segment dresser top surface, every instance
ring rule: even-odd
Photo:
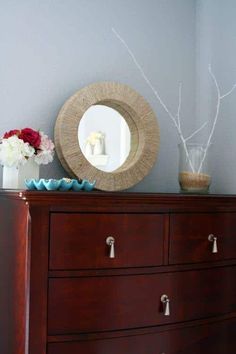
[[[30,205],[47,205],[53,210],[59,210],[63,208],[76,209],[86,208],[103,212],[107,207],[114,211],[119,210],[125,207],[126,210],[135,210],[151,212],[171,210],[182,211],[198,210],[199,209],[208,211],[212,209],[218,210],[236,211],[236,195],[190,194],[175,193],[177,194],[146,193],[118,192],[101,192],[97,191],[87,192],[76,192],[44,191],[12,190],[8,190],[0,189],[0,202],[4,200],[16,200],[26,202]]]

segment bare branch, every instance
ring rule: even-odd
[[[175,118],[172,114],[166,105],[162,100],[159,94],[147,76],[131,50],[125,41],[113,27],[112,30],[115,35],[125,47],[132,59],[145,81],[150,88],[161,105],[169,116],[173,122],[176,128],[185,151],[187,159],[191,168],[192,172],[196,172],[194,169],[192,162],[189,155],[186,142],[194,136],[206,126],[207,122],[206,122],[198,129],[194,131],[191,135],[186,138],[184,138],[181,127],[180,122],[180,115],[182,96],[182,83],[179,84],[179,92],[178,107],[177,112]],[[206,157],[207,152],[210,145],[215,128],[218,118],[221,100],[231,94],[236,87],[236,83],[229,91],[223,95],[221,95],[219,86],[215,76],[211,68],[210,63],[208,69],[216,88],[217,94],[217,101],[216,110],[214,118],[213,123],[204,151],[203,157],[200,163],[197,173],[200,173],[201,170]]]
[[[212,71],[211,65],[209,63],[208,70],[209,71],[211,78],[212,76],[213,81],[215,84],[217,92],[217,96],[220,97],[220,91],[218,83],[214,74]]]
[[[231,87],[231,91],[230,89],[226,94],[220,96],[220,99],[222,99],[226,97],[231,94],[236,87],[236,84],[234,84],[232,88]]]
[[[219,111],[221,98],[220,100],[220,91],[218,83],[215,76],[213,72],[212,73],[211,65],[209,65],[209,72],[215,84],[217,93],[217,102],[215,116],[213,122],[212,128],[209,135],[204,152],[203,157],[199,166],[198,172],[199,174],[201,170],[206,157],[207,152],[209,148],[211,141],[215,128],[217,122]]]
[[[131,57],[135,65],[138,69],[145,81],[152,91],[159,102],[171,119],[175,126],[179,135],[180,139],[183,144],[187,159],[193,172],[194,172],[194,169],[187,149],[186,142],[183,136],[180,125],[180,120],[178,115],[180,110],[181,104],[181,88],[179,88],[179,106],[177,114],[177,119],[175,118],[162,100],[160,96],[147,76],[139,63],[136,58],[134,54],[125,41],[113,27],[112,30],[114,34],[120,41],[124,46]]]
[[[179,100],[177,114],[177,123],[179,127],[180,130],[180,113],[182,98],[182,83],[179,83]]]
[[[125,41],[113,27],[112,30],[115,35],[120,41],[124,46],[128,52],[132,59],[134,63],[140,72],[142,76],[148,85],[151,89],[158,100],[164,109],[171,118],[175,125],[176,125],[176,122],[175,118],[164,103],[156,90],[146,75],[141,66],[137,60],[135,56]]]
[[[205,127],[208,123],[209,122],[204,122],[206,123],[202,124],[202,126],[195,131],[189,136],[186,138],[185,139],[186,142],[192,138],[194,136]]]

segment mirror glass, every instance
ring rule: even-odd
[[[96,104],[98,105],[93,105],[86,110],[80,121],[78,129],[78,139],[81,151],[88,161],[99,170],[110,172],[114,171],[120,167],[125,161],[129,155],[131,143],[131,136],[129,128],[125,120],[119,112],[114,109],[104,105]]]

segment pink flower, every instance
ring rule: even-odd
[[[39,147],[37,151],[37,153],[35,157],[35,161],[39,164],[47,164],[53,161],[54,151],[55,146],[54,145],[52,141],[47,135],[42,132],[39,132],[40,136],[41,142]]]
[[[41,150],[53,151],[55,146],[54,145],[52,141],[47,135],[42,132],[40,132],[41,142],[39,148]]]

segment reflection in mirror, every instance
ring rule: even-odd
[[[94,166],[100,170],[108,172],[116,171],[125,161],[129,155],[131,142],[130,131],[128,126],[125,120],[120,113],[113,109],[104,105],[93,105],[85,112],[80,122],[78,130],[78,139],[81,151],[89,162]]]

